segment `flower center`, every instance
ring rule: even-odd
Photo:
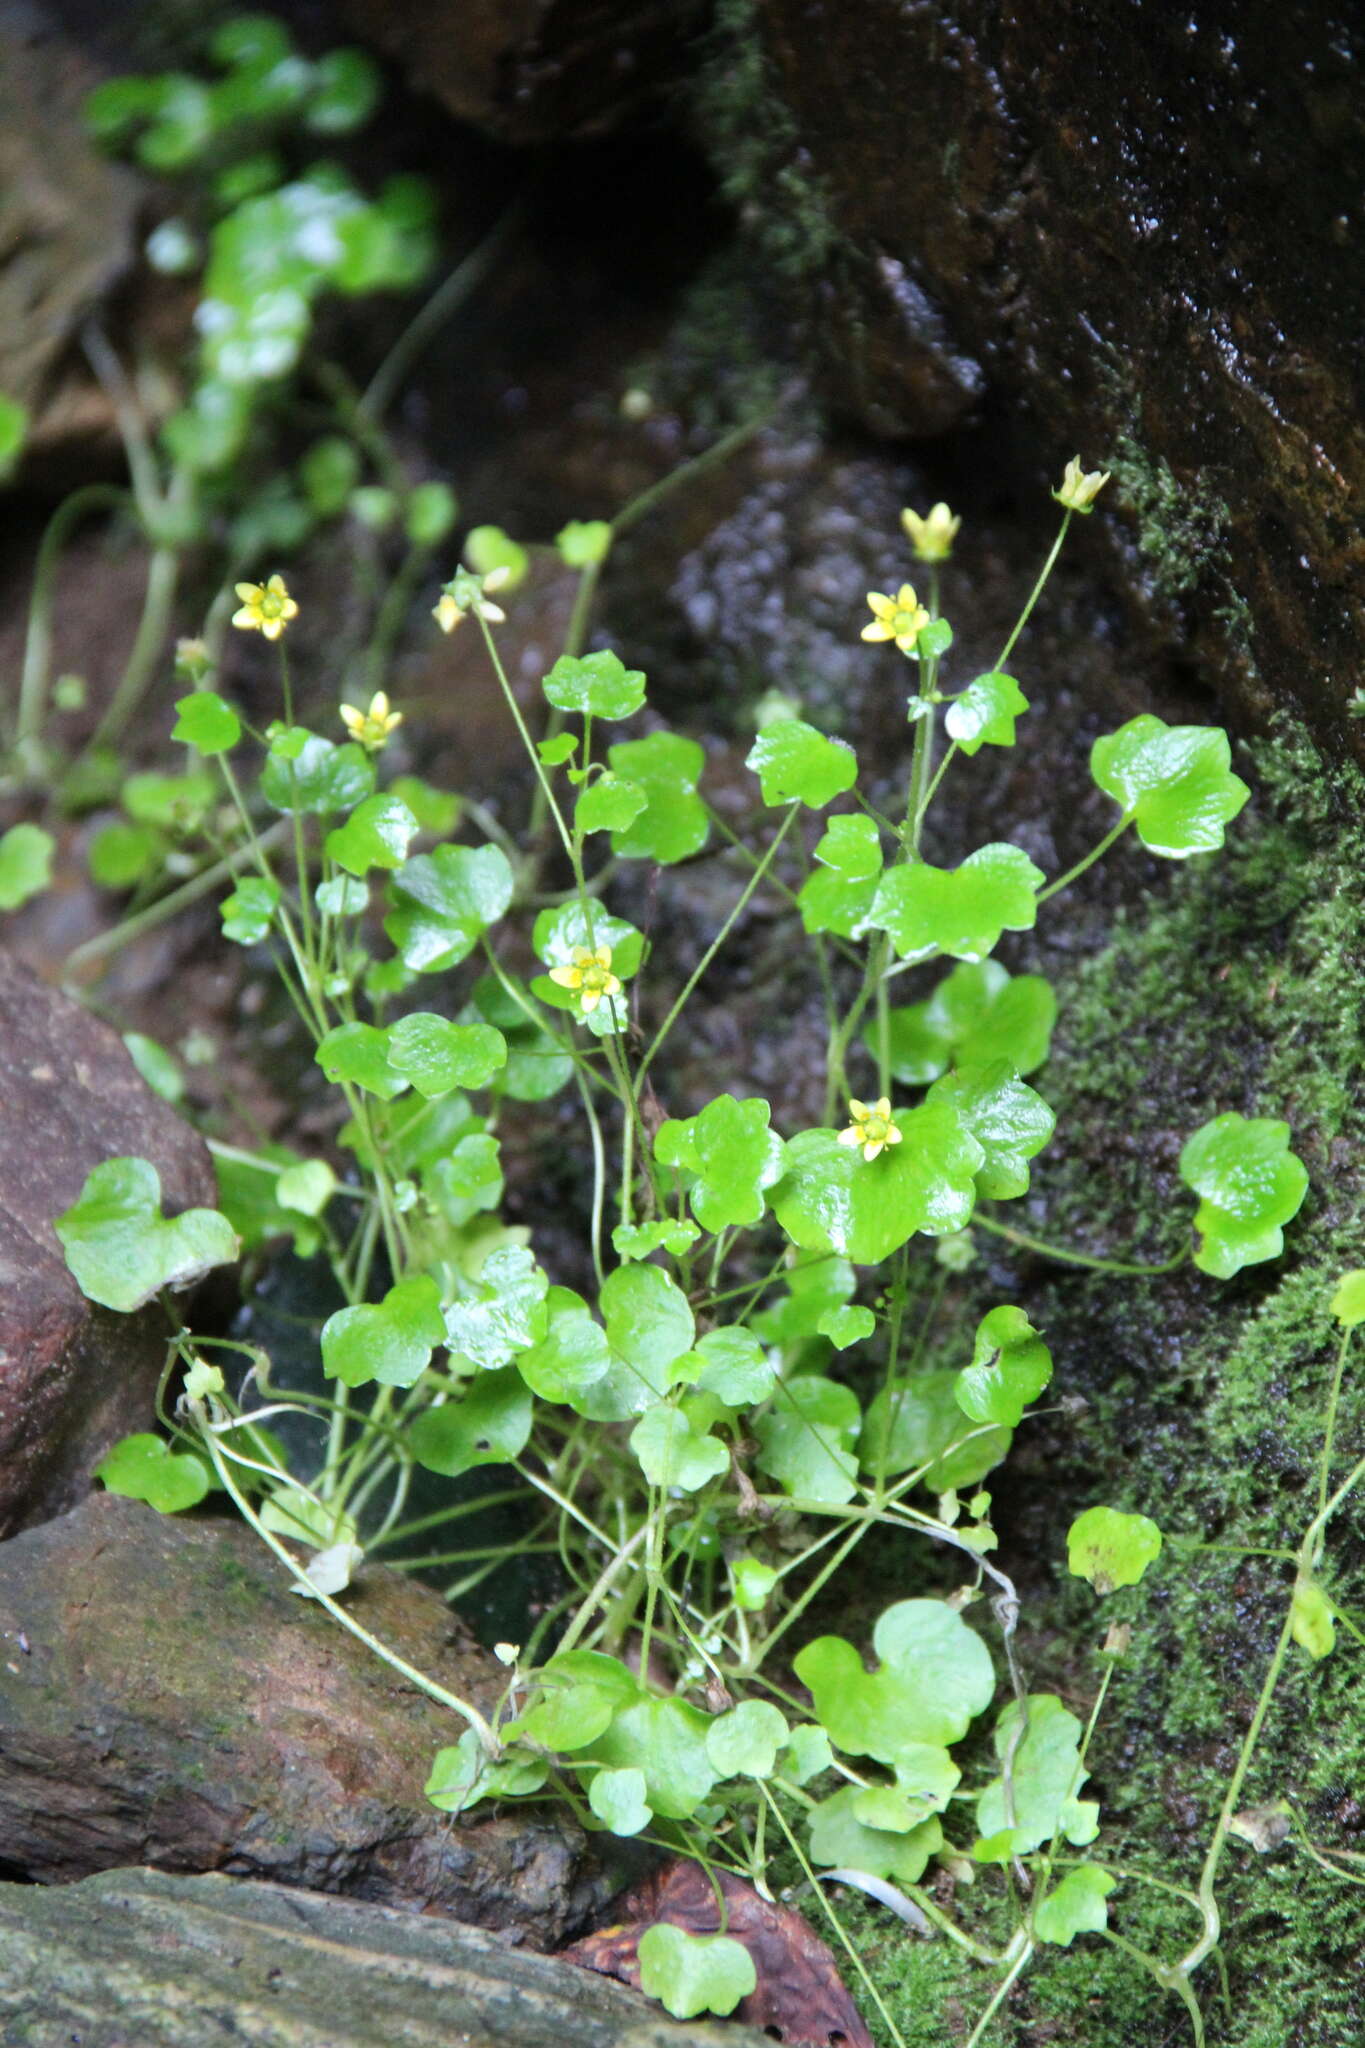
[[[605,990],[609,978],[610,970],[595,961],[583,967],[581,985],[584,989],[600,991]]]
[[[864,1129],[867,1140],[874,1143],[884,1143],[891,1126],[891,1120],[874,1112],[866,1118]]]
[[[283,599],[276,594],[267,592],[262,597],[259,604],[261,615],[265,618],[272,620],[281,617],[283,610]]]

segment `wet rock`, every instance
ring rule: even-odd
[[[1106,519],[1131,585],[1168,630],[1190,635],[1221,670],[1238,711],[1259,724],[1274,705],[1294,704],[1336,748],[1361,729],[1344,723],[1365,617],[1365,556],[1359,514],[1365,455],[1358,411],[1358,337],[1365,323],[1365,275],[1348,257],[1352,205],[1365,175],[1365,131],[1358,88],[1362,27],[1341,9],[1194,6],[1153,19],[1142,10],[1105,16],[1104,62],[1097,62],[1094,21],[972,3],[954,10],[882,0],[855,9],[803,0],[728,0],[732,47],[714,74],[707,102],[722,174],[759,230],[760,244],[819,312],[836,403],[881,431],[936,433],[946,422],[940,397],[924,389],[926,346],[950,380],[961,357],[976,362],[1023,428],[1030,484],[1076,449],[1115,472]],[[991,465],[1011,459],[1004,434]]]
[[[65,473],[65,457],[112,433],[109,404],[84,363],[76,343],[81,324],[131,266],[139,185],[133,175],[109,163],[90,143],[81,121],[81,103],[100,78],[76,46],[54,31],[38,8],[25,5],[6,9],[0,28],[0,392],[23,403],[31,417],[26,473],[55,468]]]
[[[700,0],[449,0],[437,8],[418,0],[344,0],[343,14],[353,31],[400,62],[415,84],[436,95],[455,115],[508,142],[523,143],[582,137],[615,127],[678,71],[682,54],[707,11]]]
[[[131,1317],[88,1304],[66,1266],[51,1220],[76,1201],[89,1170],[110,1157],[142,1156],[157,1166],[167,1215],[215,1202],[214,1174],[204,1143],[142,1081],[116,1033],[5,954],[0,954],[0,1311],[0,1535],[68,1509],[86,1493],[91,1469],[119,1436],[150,1425],[156,1383],[165,1358],[165,1318],[157,1305]]]
[[[0,2019],[7,2048],[122,2048],[130,2040],[148,2048],[394,2048],[443,2048],[457,2040],[474,2048],[748,2048],[766,2038],[744,2027],[672,2023],[653,2005],[615,1983],[545,1957],[510,1950],[481,1931],[362,1904],[219,1877],[172,1878],[150,1870],[115,1871],[60,1890],[0,1885]]]
[[[75,1512],[0,1547],[0,1842],[11,1871],[49,1884],[140,1861],[179,1872],[217,1870],[450,1915],[539,1947],[562,1941],[610,1888],[582,1869],[577,1832],[525,1813],[453,1824],[421,1796],[436,1749],[457,1739],[462,1725],[291,1589],[282,1567],[242,1523],[166,1518],[140,1505],[100,1493]],[[437,1684],[488,1709],[504,1681],[498,1667],[435,1591],[373,1566],[346,1599],[357,1621]]]

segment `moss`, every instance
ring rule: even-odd
[[[1365,954],[1365,780],[1353,769],[1329,772],[1301,739],[1285,731],[1246,768],[1258,795],[1218,860],[1189,864],[1119,922],[1107,949],[1061,985],[1061,1027],[1041,1085],[1059,1113],[1059,1144],[1041,1161],[1025,1227],[1100,1252],[1159,1256],[1177,1247],[1192,1210],[1175,1169],[1182,1138],[1219,1110],[1287,1117],[1313,1183],[1282,1260],[1220,1284],[1188,1268],[1167,1280],[1131,1283],[994,1257],[978,1305],[1017,1298],[1046,1330],[1058,1365],[1054,1393],[1085,1399],[1080,1418],[1059,1409],[1019,1432],[1011,1459],[993,1479],[1004,1562],[1024,1589],[1023,1652],[1031,1679],[1083,1704],[1097,1684],[1094,1648],[1110,1618],[1133,1623],[1133,1649],[1116,1678],[1090,1761],[1105,1824],[1097,1851],[1107,1861],[1192,1887],[1286,1612],[1292,1568],[1252,1550],[1293,1550],[1316,1509],[1318,1457],[1337,1334],[1328,1303],[1342,1270],[1365,1263],[1362,959]],[[1365,1922],[1358,1893],[1290,1844],[1266,1857],[1233,1840],[1219,1867],[1229,2001],[1210,1962],[1196,1978],[1211,2048],[1332,2048],[1365,2035]],[[1322,1848],[1365,1851],[1365,1718],[1360,1711],[1362,1646],[1340,1628],[1335,1653],[1318,1665],[1292,1651],[1241,1798],[1247,1806],[1290,1794]],[[990,2030],[994,2048],[1048,2041],[1106,2048],[1191,2039],[1181,2008],[1129,1956],[1087,1937],[1068,1952],[1041,1951]],[[1145,1582],[1102,1603],[1059,1568],[1069,1519],[1098,1500],[1154,1515],[1168,1536],[1164,1556]],[[928,1980],[918,1947],[901,1963],[892,1942],[879,1951],[924,2040],[963,2039],[990,1992],[985,1972]],[[1198,1935],[1196,1915],[1158,1891],[1127,1879],[1111,1901],[1112,1925],[1125,1940],[1172,1960]],[[1365,1546],[1349,1508],[1331,1527],[1321,1577],[1357,1622],[1365,1608]],[[1336,1480],[1365,1449],[1365,1359],[1346,1378],[1337,1425]]]

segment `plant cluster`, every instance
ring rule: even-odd
[[[904,517],[923,587],[871,594],[865,636],[909,664],[910,772],[894,810],[872,801],[853,749],[792,714],[769,720],[748,755],[767,832],[733,849],[742,873],[731,908],[677,993],[652,990],[647,934],[609,906],[629,863],[672,865],[701,853],[716,830],[696,741],[661,726],[610,736],[646,711],[646,679],[608,648],[580,652],[590,601],[621,520],[572,524],[557,543],[581,581],[572,642],[545,677],[542,732],[532,734],[498,651],[507,570],[458,569],[434,606],[440,628],[479,633],[537,779],[525,834],[411,776],[383,781],[384,755],[401,717],[384,695],[341,709],[341,739],[283,719],[258,732],[201,672],[173,728],[238,813],[253,864],[221,906],[226,939],[271,952],[323,1072],[345,1101],[339,1141],[351,1164],[218,1146],[221,1208],[166,1219],[146,1161],[107,1162],[57,1228],[90,1298],[127,1311],[160,1294],[175,1321],[171,1368],[185,1371],[171,1436],[126,1439],[100,1468],[105,1484],[173,1512],[224,1489],[309,1595],[461,1719],[464,1731],[434,1758],[427,1796],[454,1814],[491,1799],[559,1799],[588,1828],[641,1837],[768,1888],[772,1858],[862,1886],[996,1968],[1000,1982],[974,2041],[1038,1946],[1105,1932],[1116,1872],[1096,1849],[1099,1807],[1083,1796],[1090,1740],[1125,1640],[1115,1626],[1089,1721],[1027,1684],[1014,1649],[1018,1596],[998,1563],[987,1481],[1053,1376],[1049,1347],[1016,1303],[990,1308],[949,1370],[919,1364],[945,1289],[979,1229],[1116,1274],[1195,1266],[1221,1279],[1277,1254],[1308,1183],[1282,1122],[1225,1113],[1188,1137],[1179,1170],[1196,1201],[1184,1243],[1155,1268],[1048,1246],[1002,1219],[1052,1135],[1054,1115],[1031,1079],[1046,1060],[1056,1001],[1041,975],[1009,975],[993,952],[1127,831],[1173,860],[1215,851],[1246,798],[1223,733],[1139,716],[1093,744],[1090,768],[1116,816],[1092,854],[1050,882],[1019,846],[996,841],[946,869],[924,855],[925,822],[946,778],[986,746],[1011,747],[1029,703],[1007,664],[1074,516],[1087,512],[1103,480],[1068,465],[1061,527],[1024,611],[990,672],[949,687],[938,577],[958,532],[946,507]],[[364,1556],[453,1573],[457,1599],[497,1562],[478,1547],[411,1551],[470,1513],[467,1499],[414,1517],[406,1505],[416,1472],[454,1479],[486,1465],[528,1506],[524,1551],[556,1559],[561,1591],[522,1643],[499,1645],[507,1682],[495,1703],[457,1699],[366,1634],[343,1598]],[[827,996],[827,1115],[823,1125],[780,1135],[764,1100],[727,1090],[669,1117],[655,1092],[670,1039],[693,992],[761,887],[785,898]],[[326,1250],[346,1302],[320,1329],[324,1395],[279,1388],[262,1349],[185,1330],[170,1290],[286,1229],[302,1251]],[[503,1114],[575,1088],[594,1177],[585,1223],[592,1288],[561,1285],[499,1213]],[[896,1599],[875,1622],[870,1670],[859,1644],[811,1625],[873,1530],[947,1547],[963,1569],[953,1596]],[[740,1943],[659,1928],[641,1944],[643,1982],[676,2013],[732,2010],[754,1981]],[[1155,1523],[1101,1504],[1072,1524],[1068,1566],[1105,1596],[1137,1583],[1163,1546]],[[1326,1521],[1359,1475],[1330,1491],[1330,1422],[1320,1512],[1305,1540],[1283,1646],[1330,1648],[1332,1606],[1315,1573]],[[1231,1800],[1197,1894],[1201,1941],[1178,1963],[1142,1958],[1201,2020],[1188,1979],[1218,1939],[1213,1870],[1236,1813]],[[921,1881],[932,1863],[1015,1902],[1007,1938],[947,1911]],[[295,604],[277,575],[238,587],[237,625],[283,643]],[[315,1418],[315,1456],[291,1461],[270,1423],[284,1413]],[[943,969],[915,1002],[894,1001],[900,976]]]

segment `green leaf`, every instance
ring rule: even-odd
[[[172,1054],[155,1040],[141,1033],[123,1033],[123,1042],[139,1074],[149,1087],[165,1101],[173,1103],[182,1100],[185,1092],[185,1080],[179,1064]]]
[[[690,1207],[704,1229],[714,1234],[727,1227],[756,1224],[766,1209],[765,1191],[781,1178],[785,1154],[782,1140],[769,1129],[770,1106],[762,1099],[739,1100],[727,1093],[713,1099],[698,1115],[685,1121],[667,1120],[659,1128],[655,1140],[655,1156],[663,1165],[681,1166],[697,1176],[689,1194]]]
[[[573,1074],[573,1058],[563,1050],[562,1042],[536,1020],[534,1000],[526,995],[526,1010],[494,976],[486,976],[477,981],[471,993],[471,1006],[461,1016],[462,1023],[482,1019],[502,1031],[507,1047],[507,1060],[496,1081],[499,1094],[521,1101],[544,1102],[561,1090]]]
[[[291,1165],[279,1174],[275,1188],[275,1198],[281,1207],[315,1218],[323,1214],[337,1188],[336,1176],[327,1162],[314,1159]]]
[[[458,964],[473,950],[482,934],[506,913],[514,892],[514,877],[506,857],[499,848],[487,845],[477,848],[445,845],[409,860],[389,884],[391,911],[384,924],[387,935],[409,968],[418,972],[437,972]]]
[[[1202,1198],[1194,1220],[1202,1239],[1194,1255],[1195,1266],[1221,1279],[1230,1278],[1247,1265],[1277,1257],[1283,1249],[1283,1226],[1297,1213],[1308,1187],[1307,1170],[1289,1148],[1289,1124],[1274,1119],[1247,1119],[1231,1111],[1206,1123],[1184,1144],[1179,1161],[1180,1179]]]
[[[553,767],[562,765],[573,757],[579,747],[579,735],[567,731],[537,743],[537,753],[544,766]]]
[[[204,690],[177,700],[175,707],[179,715],[170,735],[172,739],[190,746],[203,756],[209,757],[228,752],[240,740],[242,728],[239,716],[233,707],[217,693]]]
[[[892,1475],[924,1467],[923,1484],[936,1494],[974,1485],[1007,1456],[1012,1436],[1008,1428],[980,1426],[967,1420],[956,1399],[959,1374],[947,1369],[918,1374],[889,1394],[885,1388],[870,1403],[859,1444],[859,1459],[865,1469]]]
[[[23,404],[4,394],[0,394],[0,482],[7,481],[16,468],[28,430],[28,414]]]
[[[619,1711],[596,1745],[596,1759],[609,1768],[637,1768],[645,1774],[647,1800],[654,1813],[665,1819],[686,1819],[708,1796],[717,1775],[709,1759],[706,1743],[711,1718],[677,1697],[650,1697]]]
[[[771,1407],[756,1422],[754,1431],[759,1447],[755,1461],[759,1470],[774,1478],[789,1496],[837,1505],[851,1499],[856,1491],[856,1460],[851,1449],[861,1420],[857,1397],[846,1387],[817,1375],[797,1375],[776,1387]]]
[[[540,1339],[516,1358],[517,1369],[529,1387],[544,1399],[579,1409],[586,1394],[607,1375],[613,1359],[605,1331],[592,1315],[582,1297],[567,1288],[551,1287],[546,1296],[547,1328]]]
[[[1098,1594],[1105,1595],[1120,1587],[1137,1584],[1162,1548],[1162,1534],[1156,1523],[1143,1515],[1126,1513],[1104,1506],[1097,1506],[1083,1512],[1071,1524],[1068,1533],[1068,1569],[1073,1575],[1088,1579]]]
[[[921,1878],[931,1858],[943,1848],[944,1839],[940,1822],[932,1815],[909,1832],[878,1830],[859,1821],[854,1811],[859,1789],[850,1784],[816,1806],[810,1816],[810,1848],[813,1861],[821,1865],[848,1868],[903,1884],[913,1884]]]
[[[855,784],[858,772],[857,758],[852,748],[842,741],[830,739],[800,719],[785,719],[768,726],[757,737],[745,764],[758,775],[764,803],[771,806],[797,801],[818,810]]]
[[[1365,1269],[1353,1269],[1342,1277],[1332,1298],[1331,1311],[1344,1328],[1353,1329],[1365,1321]]]
[[[833,868],[821,868],[811,872],[798,891],[797,900],[804,929],[809,934],[825,932],[848,938],[857,937],[866,927],[866,920],[877,892],[877,878],[853,879]]]
[[[87,856],[91,879],[100,887],[115,890],[131,887],[159,867],[167,849],[164,835],[154,827],[118,821],[103,827],[92,837]]]
[[[1028,703],[1014,678],[996,670],[978,677],[948,706],[945,716],[945,730],[963,753],[973,757],[984,744],[1007,747],[1015,745],[1015,719],[1028,709]]]
[[[501,1202],[504,1184],[498,1140],[490,1134],[476,1131],[461,1137],[450,1154],[436,1161],[423,1174],[423,1190],[447,1221],[460,1229],[477,1214],[496,1209]]]
[[[363,877],[371,867],[391,870],[401,867],[406,857],[408,844],[419,828],[417,820],[405,803],[390,793],[368,797],[356,808],[343,826],[331,830],[325,842],[327,855],[352,876]]]
[[[1021,1080],[1007,1061],[996,1061],[984,1067],[966,1067],[933,1083],[926,1099],[929,1104],[941,1103],[952,1109],[986,1156],[976,1176],[977,1192],[986,1199],[1009,1199],[1027,1193],[1030,1178],[1027,1162],[1046,1146],[1055,1130],[1056,1116],[1041,1096]]]
[[[319,885],[315,888],[314,899],[319,910],[329,916],[358,916],[367,909],[369,901],[369,891],[364,882],[343,874]]]
[[[498,526],[489,524],[475,527],[466,536],[463,551],[463,559],[466,566],[480,576],[487,576],[497,570],[507,571],[499,589],[504,592],[514,589],[524,580],[529,568],[529,557],[525,549]]]
[[[612,543],[613,533],[611,525],[604,520],[582,521],[570,520],[555,537],[555,546],[566,567],[581,569],[600,564],[605,561]]]
[[[462,805],[459,795],[436,788],[414,774],[396,777],[389,792],[404,803],[417,821],[419,830],[443,837],[453,831],[460,817]]]
[[[692,1493],[729,1470],[729,1454],[723,1442],[696,1427],[680,1410],[665,1403],[647,1410],[630,1434],[630,1446],[649,1484],[664,1489],[676,1488]]]
[[[766,1701],[747,1700],[712,1721],[706,1737],[708,1757],[721,1778],[739,1775],[767,1778],[773,1774],[778,1753],[788,1742],[790,1730],[786,1719],[777,1707]]]
[[[612,650],[599,650],[584,656],[561,656],[543,681],[545,699],[558,710],[616,720],[632,716],[645,703],[646,679],[642,671],[626,668]]]
[[[548,1328],[547,1290],[549,1281],[528,1248],[517,1245],[503,1245],[488,1255],[470,1295],[449,1305],[444,1312],[449,1347],[481,1370],[493,1370],[510,1363],[516,1354],[538,1343]]]
[[[679,1258],[696,1243],[701,1234],[699,1227],[688,1219],[663,1218],[650,1223],[637,1225],[617,1224],[612,1229],[612,1245],[622,1261],[646,1259],[659,1248]]]
[[[867,1162],[856,1148],[840,1144],[832,1130],[807,1131],[786,1142],[786,1172],[770,1198],[779,1221],[795,1243],[807,1250],[841,1252],[858,1265],[879,1265],[918,1231],[941,1236],[959,1231],[970,1221],[976,1197],[975,1176],[985,1162],[984,1150],[951,1107],[938,1102],[895,1114],[903,1141]]]
[[[833,1752],[825,1730],[813,1724],[802,1724],[792,1730],[781,1760],[781,1776],[802,1787],[833,1765]],[[738,1585],[739,1565],[754,1564],[755,1560],[737,1560],[733,1569]]]
[[[0,911],[12,911],[42,892],[50,884],[52,855],[55,849],[55,839],[46,831],[33,823],[19,823],[0,836]]]
[[[927,1001],[893,1010],[890,1015],[890,1070],[894,1080],[918,1086],[935,1080],[951,1066],[977,1067],[1003,1059],[1025,1076],[1046,1061],[1057,1004],[1049,983],[1037,974],[1013,977],[994,959],[955,966]],[[876,1058],[878,1051],[876,1022],[864,1027],[863,1040]]]
[[[818,1325],[826,1312],[848,1301],[857,1288],[853,1268],[844,1260],[826,1254],[800,1258],[788,1268],[785,1293],[749,1319],[754,1330],[766,1343],[779,1346],[790,1355],[818,1334]]]
[[[146,1160],[137,1157],[106,1160],[89,1172],[78,1201],[55,1220],[54,1228],[64,1248],[67,1264],[87,1298],[122,1313],[136,1310],[164,1288],[182,1288],[238,1256],[239,1240],[225,1217],[215,1210],[195,1207],[170,1220],[161,1215],[161,1185],[156,1168]]]
[[[700,851],[709,836],[709,818],[696,788],[706,759],[699,743],[673,732],[659,731],[640,739],[617,743],[608,750],[612,771],[643,789],[646,800],[645,809],[623,830],[612,834],[612,850],[617,856],[652,859],[662,864],[674,864]]]
[[[495,1763],[486,1752],[473,1728],[464,1731],[457,1744],[437,1751],[424,1793],[429,1802],[440,1810],[459,1814],[485,1799],[507,1796],[524,1796],[539,1791],[548,1778],[548,1766],[544,1759],[510,1751]]]
[[[758,1986],[754,1960],[743,1944],[726,1935],[699,1936],[690,1934],[680,1926],[665,1922],[647,1928],[637,1945],[641,1988],[647,1996],[658,1999],[675,2018],[690,2018],[704,2012],[727,2015]]]
[[[1096,739],[1091,752],[1091,772],[1096,784],[1134,818],[1139,836],[1152,853],[1179,859],[1222,847],[1225,825],[1238,815],[1251,792],[1230,769],[1231,750],[1227,736],[1221,729],[1190,726],[1170,727],[1151,713],[1130,720],[1114,734]]]
[[[816,1325],[818,1333],[828,1338],[837,1350],[842,1351],[870,1337],[875,1331],[876,1319],[872,1310],[863,1307],[844,1305],[824,1312]]]
[[[266,937],[272,927],[281,896],[279,884],[272,879],[260,877],[248,877],[238,882],[233,892],[223,900],[220,909],[224,936],[233,943],[246,946],[258,943]]]
[[[609,772],[592,781],[578,798],[574,813],[574,827],[579,833],[586,834],[599,831],[624,831],[646,806],[646,793],[637,785]]]
[[[1052,1374],[1052,1355],[1023,1310],[1013,1306],[1000,1306],[988,1312],[977,1325],[972,1364],[956,1374],[953,1391],[958,1408],[975,1423],[998,1423],[1011,1428],[1020,1421],[1026,1408],[1049,1384]]]
[[[648,1825],[653,1816],[646,1798],[646,1783],[643,1772],[634,1768],[616,1770],[601,1770],[594,1776],[588,1788],[589,1807],[613,1834],[624,1837],[634,1836]]]
[[[283,813],[329,815],[354,808],[374,791],[375,767],[362,748],[354,743],[335,744],[300,727],[291,727],[275,732],[260,780],[260,790],[267,803]]]
[[[901,957],[914,962],[940,952],[968,961],[981,961],[993,950],[1004,930],[1032,929],[1036,918],[1036,893],[1045,876],[1019,847],[997,842],[976,850],[956,871],[943,870],[921,862],[893,867],[882,876],[865,922],[867,928],[887,931]]]
[[[147,772],[131,775],[122,783],[121,798],[125,811],[135,822],[175,833],[187,833],[197,829],[215,797],[217,786],[210,771],[195,768],[182,776]]]
[[[321,1343],[324,1372],[352,1388],[371,1383],[410,1388],[429,1365],[434,1348],[446,1340],[437,1282],[423,1274],[396,1283],[379,1303],[348,1307],[334,1313],[322,1326]]]
[[[393,1069],[389,1059],[389,1035],[387,1031],[369,1024],[354,1022],[335,1027],[325,1033],[313,1056],[331,1082],[348,1082],[386,1101],[405,1091],[409,1085],[407,1078]]]
[[[93,1470],[109,1492],[146,1503],[165,1515],[180,1512],[203,1501],[214,1481],[211,1470],[202,1459],[191,1453],[174,1453],[162,1439],[151,1433],[138,1433],[121,1438]]]
[[[637,1702],[645,1695],[631,1672],[618,1659],[599,1652],[572,1651],[555,1658],[536,1675],[536,1696],[517,1724],[521,1735],[547,1749],[567,1754],[588,1747],[604,1732],[619,1709]]]
[[[733,1325],[710,1330],[698,1342],[692,1358],[697,1369],[693,1382],[700,1392],[710,1393],[727,1406],[735,1409],[755,1405],[769,1396],[773,1390],[776,1372],[757,1337],[745,1327]]]
[[[1296,1579],[1291,1602],[1290,1631],[1293,1641],[1315,1661],[1323,1660],[1334,1649],[1335,1631],[1332,1605],[1320,1585],[1301,1572]]]
[[[995,1677],[987,1646],[954,1609],[942,1601],[923,1599],[898,1602],[883,1612],[874,1628],[873,1647],[881,1664],[869,1674],[853,1644],[833,1635],[819,1638],[798,1652],[793,1668],[813,1695],[816,1715],[835,1745],[846,1753],[869,1756],[894,1767],[902,1763],[922,1777],[926,1766],[923,1748],[943,1750],[963,1737],[972,1719],[984,1711],[995,1694]]]
[[[1108,1923],[1107,1897],[1115,1888],[1117,1881],[1109,1872],[1094,1864],[1082,1863],[1065,1874],[1052,1892],[1038,1904],[1034,1916],[1034,1932],[1039,1941],[1066,1947],[1078,1933],[1103,1933]]]
[[[414,1012],[396,1021],[387,1031],[387,1054],[390,1067],[427,1098],[444,1095],[458,1088],[482,1088],[507,1059],[507,1046],[499,1030],[485,1023],[456,1024],[434,1013]]]
[[[880,874],[883,864],[880,834],[874,819],[862,814],[838,816],[830,820],[823,835],[814,848],[815,859],[840,874],[848,881],[866,881]]]
[[[1098,1806],[1074,1796],[1087,1774],[1080,1767],[1081,1722],[1053,1694],[1029,1696],[1027,1729],[1012,1758],[1013,1822],[1009,1822],[1003,1778],[993,1780],[978,1799],[976,1814],[979,1833],[988,1838],[1010,1828],[1013,1838],[1011,1853],[1024,1854],[1047,1843],[1058,1830],[1072,1845],[1085,1846],[1098,1832]],[[996,1755],[1003,1759],[1012,1747],[1020,1715],[1019,1702],[1011,1700],[999,1714],[993,1739]]]
[[[607,1278],[599,1296],[610,1353],[608,1369],[574,1405],[580,1413],[594,1420],[619,1420],[639,1415],[662,1400],[679,1378],[687,1376],[678,1369],[693,1349],[695,1322],[685,1294],[659,1266],[633,1263],[616,1268]]]
[[[407,1443],[416,1461],[427,1469],[451,1478],[484,1465],[510,1462],[521,1454],[530,1438],[533,1415],[532,1395],[514,1366],[478,1374],[459,1397],[419,1412],[407,1432]]]
[[[313,443],[298,464],[299,479],[313,509],[323,517],[334,517],[344,509],[360,478],[361,462],[359,451],[352,442],[339,435],[331,435]]]

